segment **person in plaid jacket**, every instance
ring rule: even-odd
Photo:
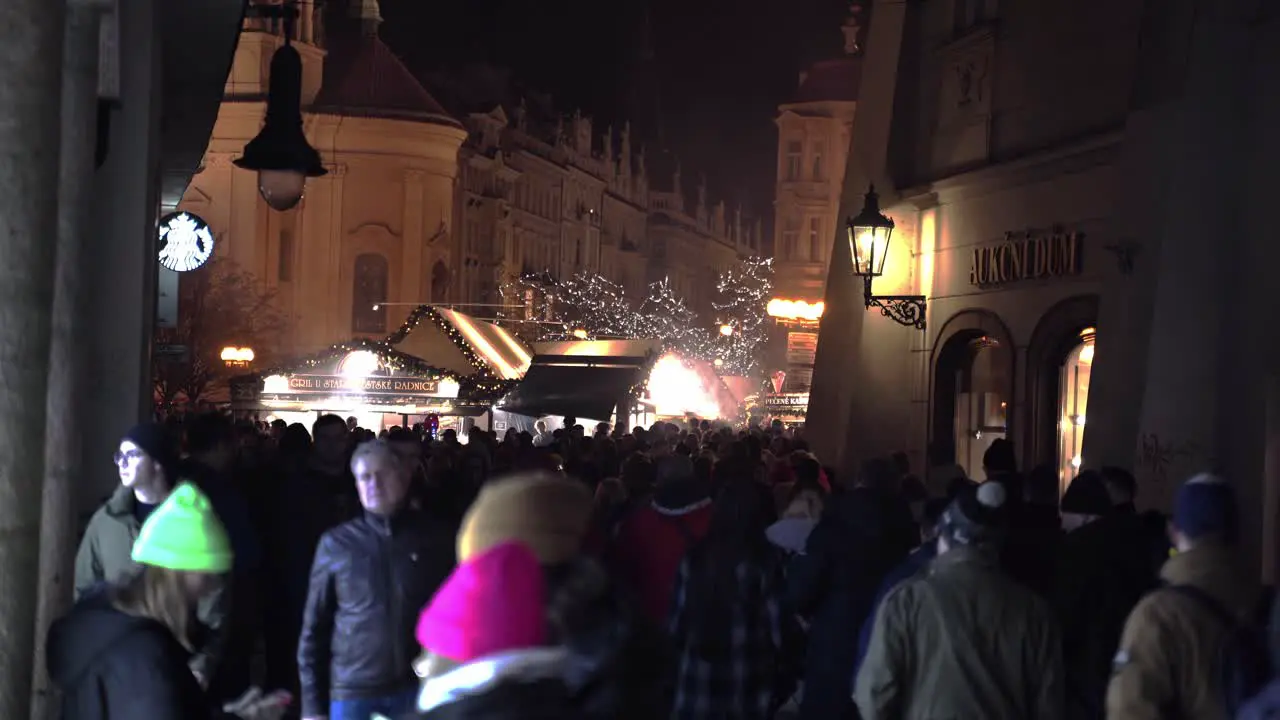
[[[780,552],[768,543],[764,533],[768,517],[763,498],[748,476],[739,476],[730,481],[714,504],[707,536],[682,559],[674,587],[669,625],[678,655],[675,662],[673,720],[710,720],[717,717],[750,720],[770,718],[775,707],[775,690],[784,637],[782,600],[783,594]]]

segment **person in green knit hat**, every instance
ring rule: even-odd
[[[287,694],[254,692],[226,709],[213,706],[186,664],[193,646],[194,615],[200,600],[216,590],[233,565],[233,554],[227,533],[206,496],[192,484],[182,484],[151,514],[141,528],[130,555],[140,571],[81,599],[69,613],[50,626],[45,660],[51,677],[63,693],[62,717],[72,720],[121,720],[127,718],[174,720],[189,718],[241,718],[245,720],[272,720],[282,715],[289,701]]]

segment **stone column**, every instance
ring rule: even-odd
[[[82,477],[77,480],[76,508],[82,521],[120,482],[111,458],[122,434],[151,412],[152,402],[149,344],[153,329],[156,295],[159,143],[160,67],[159,51],[161,36],[154,0],[131,0],[118,4],[121,105],[112,109],[105,162],[96,172],[89,210],[91,232],[81,257],[85,293],[89,301],[84,337],[77,347],[93,364],[93,377],[78,408],[76,419],[82,431]]]
[[[58,158],[60,117],[60,96],[65,0],[4,0],[0,5],[0,147],[0,589],[0,719],[28,717],[33,662],[40,527],[41,489],[53,292],[54,240],[57,234]]]
[[[54,720],[58,710],[44,661],[44,640],[49,625],[66,610],[72,599],[76,532],[74,503],[75,487],[82,475],[81,427],[72,421],[84,399],[90,356],[80,347],[86,334],[83,251],[89,238],[88,225],[96,143],[99,36],[102,8],[74,1],[67,7],[62,88],[62,111],[57,233],[50,365],[45,436],[45,473],[41,521],[40,568],[31,719]]]

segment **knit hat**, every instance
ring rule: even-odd
[[[1006,504],[1008,493],[1004,485],[997,481],[988,481],[961,490],[943,514],[940,523],[941,533],[956,544],[965,545],[975,545],[1001,539],[1007,522],[1007,508]]]
[[[1238,529],[1238,509],[1234,488],[1220,476],[1203,473],[1191,478],[1184,483],[1177,493],[1172,521],[1177,530],[1191,540],[1213,535],[1231,543],[1235,540]]]
[[[504,542],[518,541],[529,547],[543,565],[557,565],[571,560],[580,553],[593,511],[593,497],[583,484],[560,476],[536,474],[511,477],[486,484],[464,517],[457,539],[457,553],[460,564]]]
[[[179,442],[173,433],[163,425],[156,423],[141,423],[129,430],[122,439],[130,442],[146,453],[150,458],[161,465],[169,482],[176,482],[176,471],[179,461]]]
[[[1073,479],[1061,499],[1060,508],[1062,513],[1067,514],[1101,516],[1111,512],[1113,505],[1102,476],[1098,471],[1086,470]]]
[[[175,570],[211,573],[226,573],[232,568],[233,553],[227,533],[206,495],[191,483],[183,483],[177,487],[161,505],[154,510],[143,525],[133,546],[131,557],[136,563]]]
[[[498,653],[540,646],[547,641],[547,625],[544,606],[545,586],[542,567],[532,551],[520,543],[506,542],[495,546],[458,565],[437,592],[420,617],[416,629],[416,637],[424,650],[460,664]]]

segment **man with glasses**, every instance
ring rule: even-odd
[[[77,552],[74,579],[76,599],[108,583],[114,583],[135,572],[137,568],[131,557],[132,548],[143,523],[152,511],[165,500],[178,481],[177,468],[180,458],[178,438],[161,424],[145,423],[133,428],[122,438],[114,457],[121,485],[90,520]],[[202,684],[206,684],[215,661],[215,648],[206,645],[191,658],[190,667]],[[208,637],[215,637],[221,628],[221,617],[210,604],[200,606],[198,618],[209,632]]]
[[[121,440],[114,457],[121,485],[90,520],[78,550],[75,569],[75,594],[78,599],[100,583],[117,581],[136,569],[130,555],[142,523],[154,508],[165,500],[176,481],[175,470],[179,460],[178,441],[164,426],[154,423],[144,423],[133,428]]]

